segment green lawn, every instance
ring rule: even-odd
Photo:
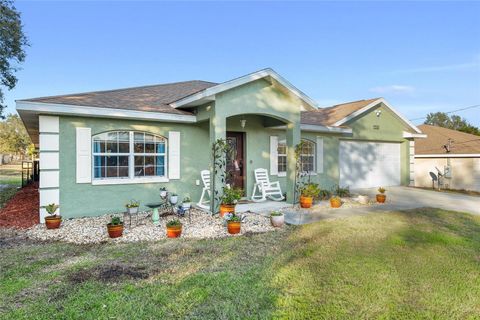
[[[21,165],[4,165],[0,166],[0,185],[5,185],[5,184],[17,186],[21,186]]]
[[[217,240],[190,241],[170,240],[153,243],[78,246],[58,243],[41,244],[5,239],[0,242],[0,317],[4,319],[162,319],[166,318],[231,319],[364,319],[368,318],[423,319],[478,319],[480,312],[480,217],[434,209],[423,209],[403,212],[379,213],[358,217],[320,222],[303,227],[289,227],[280,232]]]

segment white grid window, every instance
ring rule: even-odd
[[[133,179],[141,177],[166,177],[166,138],[142,132],[126,131],[115,131],[95,135],[93,138],[93,175],[95,180],[114,179]]]
[[[303,145],[301,152],[300,159],[300,166],[303,172],[308,172],[313,173],[315,170],[315,166],[316,148],[315,143],[311,141],[306,139],[302,139]],[[286,141],[284,140],[278,142],[277,152],[278,158],[278,173],[286,173],[287,169],[287,150]]]

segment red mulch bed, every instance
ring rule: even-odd
[[[28,228],[39,223],[39,200],[38,183],[33,183],[21,189],[10,199],[8,201],[4,207],[0,209],[0,227],[23,228]]]

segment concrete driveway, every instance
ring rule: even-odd
[[[404,187],[389,187],[387,190],[387,202],[384,204],[378,204],[370,206],[351,208],[328,209],[321,212],[302,214],[286,212],[285,216],[286,222],[290,224],[304,224],[326,219],[340,218],[357,215],[362,215],[374,212],[403,210],[424,207],[434,207],[449,210],[460,211],[480,215],[480,197],[453,193],[440,192]],[[353,190],[353,193],[360,194],[366,194],[374,198],[378,190],[372,189]]]

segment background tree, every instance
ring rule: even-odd
[[[478,135],[480,135],[480,129],[472,125],[465,119],[457,115],[448,116],[448,114],[441,112],[437,112],[435,113],[430,113],[428,114],[424,123],[425,124],[443,127],[468,133]]]
[[[4,93],[2,89],[5,87],[9,90],[13,89],[17,83],[17,79],[15,73],[19,69],[18,65],[25,60],[25,53],[24,48],[28,45],[28,41],[23,32],[23,27],[21,23],[20,14],[13,5],[13,1],[9,0],[0,0],[0,118],[4,119],[3,111],[6,106],[4,103]]]
[[[31,153],[31,141],[21,120],[18,115],[11,114],[6,117],[6,120],[0,122],[0,153],[13,154],[25,156],[27,154],[29,154],[29,149]]]

